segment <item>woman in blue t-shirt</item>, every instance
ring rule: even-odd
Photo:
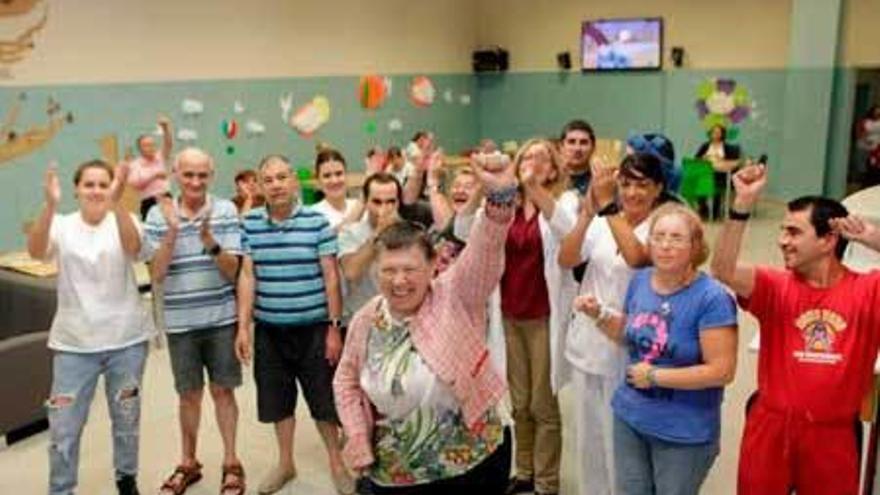
[[[720,283],[697,269],[709,256],[701,222],[692,210],[677,204],[667,204],[657,210],[651,223],[648,244],[653,267],[638,271],[629,284],[624,304],[624,314],[618,314],[599,304],[593,295],[585,294],[576,298],[575,307],[596,320],[597,327],[612,339],[627,347],[629,356],[626,381],[615,393],[611,403],[615,418],[614,445],[618,494],[697,494],[719,450],[720,410],[724,386],[734,378],[737,352],[737,318],[734,300]]]

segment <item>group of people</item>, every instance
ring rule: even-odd
[[[76,488],[79,441],[98,377],[104,375],[113,426],[115,479],[120,494],[136,494],[141,379],[154,320],[140,302],[131,262],[147,260],[153,284],[161,284],[161,309],[179,406],[181,458],[159,493],[180,494],[203,477],[196,447],[206,373],[224,449],[220,494],[245,494],[246,472],[236,450],[237,406],[234,391],[242,382],[241,365],[253,362],[259,421],[275,425],[278,461],[259,486],[258,493],[275,493],[297,476],[293,451],[298,384],[325,445],[336,491],[353,494],[357,486],[374,495],[468,492],[558,494],[563,432],[557,395],[572,383],[579,494],[696,494],[719,452],[723,388],[735,378],[738,336],[737,305],[757,317],[761,326],[758,390],[748,408],[737,486],[740,494],[857,493],[859,452],[853,430],[861,400],[869,390],[880,339],[880,270],[859,275],[840,261],[849,240],[880,251],[880,228],[848,213],[838,201],[813,195],[789,202],[778,241],[786,267],[750,267],[739,256],[746,224],[768,180],[765,166],[748,162],[733,177],[735,196],[711,257],[711,275],[700,268],[711,256],[701,217],[676,199],[677,175],[673,143],[661,134],[631,135],[627,154],[618,165],[594,157],[595,133],[588,123],[577,119],[565,125],[558,139],[530,139],[511,157],[486,147],[452,172],[431,133],[419,132],[400,155],[370,150],[360,197],[348,197],[346,158],[333,148],[318,149],[314,178],[324,197],[317,205],[302,205],[296,175],[284,155],[268,155],[253,172],[236,175],[236,202],[209,194],[215,170],[212,156],[197,148],[182,149],[171,161],[169,124],[161,153],[147,136],[139,139],[142,157],[116,168],[97,160],[79,165],[73,178],[79,211],[57,214],[61,190],[55,170],[45,173],[45,206],[27,240],[32,257],[58,260],[58,308],[48,342],[54,353],[50,416],[50,494],[70,494]],[[119,203],[126,182],[137,186],[145,203],[143,225]],[[172,174],[180,193],[172,197],[167,186]]]

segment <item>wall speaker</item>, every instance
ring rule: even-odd
[[[685,49],[682,47],[672,47],[671,52],[671,57],[673,64],[676,68],[680,68],[683,66],[685,54]]]
[[[560,70],[571,70],[571,57],[570,52],[566,51],[565,52],[561,52],[556,55],[557,64]]]
[[[493,48],[477,50],[472,53],[472,65],[474,72],[496,72],[507,71],[509,67],[509,55],[507,51],[500,47],[493,47]]]

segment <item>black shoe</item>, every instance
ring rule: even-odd
[[[522,479],[515,477],[511,478],[506,491],[506,495],[512,495],[524,493],[529,493],[534,492],[534,483],[533,479]]]
[[[135,476],[131,475],[121,475],[116,481],[117,490],[119,495],[140,495],[137,484]]]

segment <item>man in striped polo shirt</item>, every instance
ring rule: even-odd
[[[333,367],[340,357],[342,346],[339,321],[342,305],[336,258],[337,247],[336,236],[323,214],[298,204],[295,193],[300,187],[287,159],[279,155],[271,155],[262,161],[258,169],[267,206],[251,210],[242,218],[242,240],[245,253],[238,289],[239,303],[239,348],[246,348],[250,319],[254,318],[255,379],[257,387],[258,418],[261,422],[274,423],[279,454],[278,466],[270,472],[258,489],[261,494],[275,493],[297,475],[293,459],[294,415],[296,406],[298,381],[328,453],[334,484],[340,493],[354,493],[354,484],[342,462],[339,441],[339,424],[332,392]]]
[[[164,198],[147,213],[144,248],[151,259],[150,268],[153,281],[164,283],[164,315],[175,387],[178,394],[182,447],[182,461],[163,485],[160,493],[180,493],[201,478],[201,465],[195,455],[204,384],[203,372],[207,370],[210,383],[209,387],[224,448],[222,484],[227,493],[244,493],[244,473],[236,453],[236,433],[238,410],[233,389],[242,384],[241,367],[235,351],[236,324],[237,318],[234,282],[238,269],[241,252],[241,235],[236,207],[230,201],[208,195],[208,188],[214,176],[213,159],[201,149],[189,148],[177,154],[173,169],[181,193],[176,199]]]

